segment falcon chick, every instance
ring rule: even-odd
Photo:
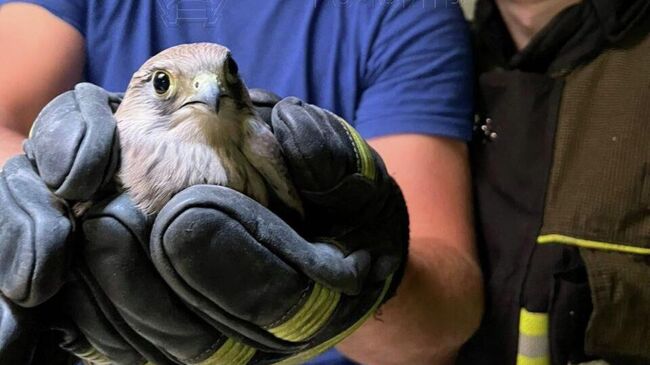
[[[115,114],[121,146],[122,160],[118,178],[139,208],[148,214],[156,214],[178,192],[192,185],[207,184],[227,186],[247,195],[264,205],[268,205],[269,198],[267,189],[271,189],[283,203],[303,215],[302,204],[288,174],[281,152],[280,146],[269,128],[254,109],[247,89],[238,73],[238,67],[227,48],[210,42],[175,46],[163,51],[150,59],[133,75],[123,100]]]

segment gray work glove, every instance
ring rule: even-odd
[[[192,363],[270,363],[289,358],[297,361],[317,353],[334,344],[371,314],[394,290],[405,263],[408,226],[405,206],[397,185],[387,174],[380,159],[345,122],[328,112],[293,99],[286,99],[273,108],[272,127],[282,146],[292,175],[306,206],[306,219],[296,230],[270,211],[243,195],[226,188],[213,186],[194,186],[180,193],[164,208],[154,222],[148,221],[124,194],[97,205],[84,217],[74,261],[72,278],[55,301],[75,325],[69,328],[64,346],[79,356],[98,361],[109,359],[118,364],[138,364],[148,360],[157,364]],[[262,94],[270,106],[275,102],[268,94]],[[38,149],[33,148],[33,160],[39,162]],[[101,191],[102,184],[91,190]]]
[[[76,201],[89,200],[105,187],[117,169],[118,144],[115,123],[112,116],[112,105],[119,102],[119,97],[90,84],[80,84],[72,91],[63,94],[47,105],[39,115],[31,133],[31,138],[24,143],[26,156],[18,156],[7,162],[0,173],[0,290],[5,296],[21,306],[32,307],[42,303],[51,297],[59,290],[65,279],[71,237],[74,222],[69,219],[69,205]]]

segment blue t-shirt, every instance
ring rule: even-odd
[[[107,0],[21,0],[41,5],[76,28],[85,38],[87,55],[86,80],[113,91],[124,91],[131,76],[146,59],[164,49],[181,43],[217,42],[230,48],[240,67],[242,76],[248,86],[269,89],[282,96],[297,96],[309,102],[331,110],[348,120],[367,138],[398,133],[416,133],[468,139],[471,134],[472,100],[472,65],[468,31],[460,8],[451,1],[426,0]],[[0,0],[1,4],[16,0]]]
[[[74,27],[84,36],[86,44],[86,80],[113,91],[124,91],[131,76],[145,60],[164,49],[177,44],[196,42],[217,42],[230,48],[247,85],[271,90],[282,96],[296,96],[337,113],[353,124],[365,138],[402,133],[437,135],[466,140],[470,138],[473,107],[471,48],[465,22],[460,9],[453,1],[420,0],[209,0],[20,0],[41,5]],[[331,353],[317,364],[345,364]],[[1,4],[16,0],[0,0]]]

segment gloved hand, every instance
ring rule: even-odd
[[[74,90],[63,94],[51,102],[39,115],[24,147],[26,154],[11,159],[0,170],[0,293],[0,364],[69,364],[68,356],[56,350],[54,337],[44,332],[44,319],[53,319],[53,314],[43,314],[42,309],[20,308],[39,306],[57,293],[66,281],[73,242],[74,223],[70,218],[69,204],[77,200],[89,199],[105,188],[116,170],[119,153],[112,113],[121,99],[119,95],[109,93],[91,84],[78,84]]]
[[[404,265],[408,232],[405,206],[399,190],[376,155],[344,121],[330,113],[290,97],[273,108],[272,127],[281,144],[293,177],[306,206],[306,220],[298,232],[269,210],[247,197],[228,188],[204,185],[191,187],[175,196],[151,223],[139,212],[125,194],[98,205],[85,216],[82,228],[85,240],[76,263],[77,280],[68,284],[62,306],[79,328],[78,336],[66,346],[81,357],[124,364],[135,364],[149,361],[158,364],[263,364],[279,362],[299,363],[333,345],[358,326],[386,299],[399,281],[395,274]]]
[[[87,214],[82,226],[85,239],[74,262],[74,278],[56,300],[76,324],[67,331],[65,347],[82,357],[99,361],[110,359],[118,364],[144,363],[144,359],[160,364],[173,363],[269,363],[288,358],[297,361],[334,344],[372,313],[399,281],[394,273],[405,262],[407,235],[406,209],[400,193],[378,158],[345,122],[326,111],[288,98],[273,108],[272,126],[283,147],[293,177],[306,204],[307,216],[304,226],[297,232],[274,214],[250,199],[227,188],[204,186],[190,187],[171,201],[154,222],[148,222],[125,195],[96,206]]]
[[[118,144],[111,106],[120,101],[119,97],[91,84],[79,84],[75,89],[59,96],[45,107],[36,120],[30,138],[24,145],[27,156],[19,156],[7,162],[0,172],[0,291],[15,303],[29,308],[42,303],[54,295],[64,282],[69,254],[67,249],[72,234],[73,222],[68,219],[69,212],[68,203],[90,199],[106,186],[117,168]]]

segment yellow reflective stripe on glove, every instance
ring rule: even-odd
[[[372,316],[373,316],[382,303],[392,283],[393,275],[392,275],[387,278],[381,293],[372,307],[364,316],[343,332],[332,338],[312,348],[276,363],[276,365],[296,365],[301,364],[313,358],[339,343],[349,336],[355,331]]]
[[[195,365],[245,365],[252,359],[256,352],[255,349],[240,342],[230,339],[228,339],[214,354],[207,359]]]
[[[90,365],[111,365],[114,363],[104,355],[94,348],[92,347],[82,352],[74,352],[74,355],[83,360],[85,364]]]
[[[365,141],[352,126],[351,126],[343,119],[337,116],[337,119],[345,129],[357,155],[358,169],[360,174],[373,181],[376,177],[376,169],[370,148]]]
[[[303,305],[301,309],[288,320],[276,327],[270,328],[268,331],[277,337],[289,341],[296,342],[305,340],[311,337],[327,323],[339,302],[341,294],[324,287],[320,283],[315,283],[307,300]]]

